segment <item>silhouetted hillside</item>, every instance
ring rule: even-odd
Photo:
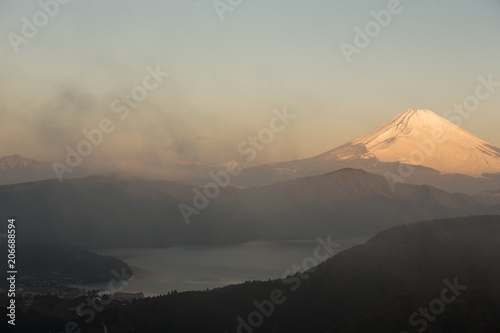
[[[112,269],[121,272],[123,268],[130,277],[133,274],[127,264],[115,258],[100,255],[70,246],[66,245],[24,244],[16,247],[16,260],[18,269],[17,279],[21,282],[41,280],[76,281],[82,280],[87,281],[107,281],[113,278]],[[7,271],[7,261],[3,259],[0,263],[0,270]],[[7,248],[4,243],[0,248],[0,252],[7,258]],[[5,284],[3,280],[1,285],[3,288]]]
[[[228,187],[220,190],[220,194],[209,199],[197,197],[196,202],[206,208],[201,208],[194,203],[195,191],[204,192],[203,188],[198,189],[179,182],[145,180],[112,176],[96,176],[60,182],[53,180],[5,186],[0,186],[0,211],[14,213],[19,222],[18,242],[68,243],[91,247],[162,247],[177,243],[230,243],[261,239],[311,239],[320,234],[333,234],[337,236],[352,234],[372,234],[398,224],[436,218],[491,214],[500,214],[500,205],[486,203],[464,194],[451,194],[429,186],[398,184],[393,191],[384,177],[353,169],[343,169],[329,174],[292,180],[272,185],[243,189]],[[187,224],[178,208],[181,203],[197,210],[189,217],[191,224]]]
[[[415,332],[423,327],[422,315],[415,318],[420,323],[411,327],[409,320],[411,315],[434,304],[434,308],[442,303],[435,301],[444,298],[447,302],[437,315],[426,321],[426,332],[483,333],[498,332],[500,327],[500,216],[479,216],[422,222],[395,227],[380,233],[365,244],[346,250],[306,273],[289,276],[285,279],[265,282],[253,282],[202,292],[186,292],[137,301],[127,306],[113,304],[105,308],[85,329],[89,332],[100,332],[104,323],[110,332],[295,332]],[[72,306],[61,301],[55,305],[65,308]],[[33,311],[44,309],[33,304]]]

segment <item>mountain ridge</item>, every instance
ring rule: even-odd
[[[399,182],[420,185],[429,184],[449,192],[457,192],[473,194],[500,189],[500,148],[495,147],[429,110],[409,109],[365,134],[338,147],[321,154],[304,159],[266,164],[258,166],[243,165],[243,171],[231,179],[232,185],[240,187],[251,187],[281,182],[286,180],[319,175],[346,168],[362,169],[371,173],[396,176]],[[103,166],[82,165],[67,177],[72,178],[108,172],[134,175],[150,179],[177,179],[195,186],[202,186],[211,181],[209,173],[224,170],[224,164],[214,166],[192,161],[179,161],[164,165],[146,166],[140,161],[133,165],[116,163]],[[39,162],[14,155],[0,159],[0,184],[8,184],[56,178],[49,162]]]
[[[373,233],[398,223],[436,218],[488,214],[500,214],[500,204],[458,193],[453,194],[428,185],[397,184],[393,192],[383,176],[356,169],[343,169],[323,175],[296,179],[274,184],[243,189],[229,186],[220,190],[219,195],[209,199],[200,211],[189,218],[191,223],[187,225],[179,209],[180,203],[198,208],[194,202],[197,193],[204,193],[204,187],[196,188],[178,181],[157,181],[111,175],[100,175],[66,180],[61,183],[56,179],[28,183],[0,186],[0,211],[13,211],[20,222],[18,242],[69,242],[87,247],[112,247],[169,246],[174,244],[230,243],[254,240],[281,240],[314,239],[318,234],[353,235],[364,235]]]
[[[283,180],[316,175],[348,167],[362,169],[371,173],[382,174],[392,173],[399,176],[405,182],[416,184],[429,184],[451,192],[476,193],[500,188],[500,148],[495,147],[429,110],[415,110],[409,109],[369,132],[338,147],[321,154],[304,159],[267,164],[251,168],[244,169],[241,175],[235,182],[241,186],[275,183]],[[411,170],[410,175],[400,169]]]

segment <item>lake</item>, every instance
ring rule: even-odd
[[[165,294],[174,290],[181,291],[202,290],[234,284],[242,283],[249,280],[263,280],[279,278],[294,265],[301,266],[305,258],[313,258],[315,250],[320,245],[316,239],[308,241],[260,242],[250,242],[236,245],[220,246],[188,246],[164,248],[129,248],[100,250],[95,253],[117,258],[126,262],[134,273],[134,278],[128,281],[128,286],[122,291],[127,292],[137,292],[141,291],[147,296]],[[339,239],[332,239],[332,243],[336,243],[340,246],[334,250],[333,255],[352,246],[364,243],[372,236],[359,236]],[[107,289],[107,283],[101,283],[81,286],[88,289]],[[321,250],[321,254],[325,257],[326,251]]]

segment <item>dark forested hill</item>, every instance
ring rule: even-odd
[[[64,245],[34,244],[23,244],[16,247],[17,278],[19,282],[48,280],[69,281],[101,281],[106,282],[113,278],[112,269],[121,272],[123,268],[129,277],[133,274],[127,264],[115,258],[100,255],[83,250],[72,246]],[[8,271],[7,266],[7,260],[0,260],[0,270],[4,272]],[[7,257],[7,248],[6,244],[1,244],[0,251],[6,259]],[[4,280],[0,286],[4,287]]]
[[[146,180],[113,176],[94,176],[60,182],[53,180],[5,186],[0,186],[0,212],[18,219],[18,241],[36,243],[64,243],[90,247],[162,247],[177,243],[229,243],[260,239],[313,239],[322,234],[333,234],[337,236],[352,234],[372,234],[398,224],[437,218],[493,214],[500,214],[500,205],[483,201],[463,194],[451,194],[429,186],[398,184],[393,190],[384,177],[353,169],[343,169],[329,174],[292,180],[272,185],[243,189],[228,186],[223,189],[213,189],[209,191],[218,194],[203,198],[206,190],[178,182]],[[187,224],[179,208],[180,203],[192,210]]]
[[[394,227],[378,234],[366,243],[341,252],[314,269],[279,280],[264,282],[250,282],[204,292],[179,293],[137,301],[127,306],[110,304],[90,324],[83,326],[88,332],[101,332],[103,323],[111,332],[225,332],[229,333],[270,332],[347,332],[416,332],[491,333],[500,331],[500,216],[480,216],[422,222]],[[31,313],[32,318],[43,318],[43,314]],[[38,311],[35,303],[32,311]],[[81,321],[88,318],[74,318]]]

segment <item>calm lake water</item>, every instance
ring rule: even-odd
[[[315,239],[310,241],[266,242],[250,242],[238,245],[222,246],[190,246],[163,248],[129,249],[131,248],[101,250],[96,252],[103,255],[115,257],[128,263],[134,273],[134,279],[129,280],[124,292],[137,292],[142,291],[147,296],[166,294],[173,290],[181,291],[202,290],[234,284],[242,283],[249,280],[263,280],[279,278],[294,265],[301,265],[305,258],[313,256],[314,251],[319,244]],[[336,252],[365,242],[371,235],[331,240],[340,245]],[[107,283],[80,286],[89,289],[107,289]]]

